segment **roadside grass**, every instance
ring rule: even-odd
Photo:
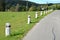
[[[45,15],[44,14],[41,16],[40,17],[40,12],[38,10],[39,14],[38,12],[38,18],[36,20],[35,16],[35,12],[27,12],[29,13],[23,12],[0,12],[0,40],[21,40],[27,33],[38,21],[39,23],[39,19],[40,20],[47,15],[49,14],[51,13],[49,13]],[[5,23],[8,22],[11,24],[11,35],[7,37],[5,35]],[[31,15],[31,24],[27,24],[27,20],[28,14]]]

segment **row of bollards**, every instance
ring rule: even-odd
[[[28,24],[32,23],[31,22],[31,17],[32,16],[28,15]],[[35,18],[38,18],[38,12],[35,13]],[[41,17],[43,15],[43,11],[41,11],[40,14]],[[44,16],[46,14],[45,10],[44,12]]]
[[[5,36],[9,36],[10,34],[10,27],[11,27],[10,23],[6,23],[5,34]],[[31,22],[31,17],[32,16],[28,15],[28,24],[32,23]],[[48,11],[44,11],[44,15],[48,13],[49,12],[53,11],[54,10],[50,10]],[[35,18],[38,18],[38,12],[35,13]],[[43,15],[43,11],[41,11],[40,14],[41,17]]]
[[[42,11],[40,12],[40,16],[42,16],[44,12],[44,15],[50,12],[54,10],[47,10],[49,11],[45,10],[47,11]],[[28,15],[28,24],[32,23],[31,22],[31,17],[32,16]],[[38,12],[35,13],[35,18],[38,18]]]

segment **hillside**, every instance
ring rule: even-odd
[[[32,5],[35,6],[39,6],[41,5],[33,2],[28,1],[24,1],[14,0],[6,0],[5,3],[6,3],[6,7],[4,8],[8,9],[12,6],[14,5],[15,7],[18,3],[20,6],[25,6],[25,9],[28,4],[28,8],[32,6]]]
[[[45,5],[46,8],[47,4],[38,4],[38,3],[35,3],[30,1],[26,1],[26,0],[5,0],[5,3],[3,4],[3,3],[1,3],[2,1],[0,1],[0,11],[4,9],[10,9],[12,6],[15,7],[18,3],[19,5],[22,8],[24,7],[26,9],[27,6],[28,4],[28,10],[31,6],[39,7],[40,6],[41,7],[41,5],[44,7],[44,5]],[[52,3],[49,3],[48,6],[51,6],[52,5]],[[5,4],[5,5],[4,5]]]

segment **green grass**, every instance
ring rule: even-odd
[[[46,16],[47,14],[42,16],[40,16],[40,12],[38,13],[39,15],[37,19],[35,19],[35,12],[28,12],[27,14],[26,12],[0,12],[0,40],[21,40],[27,33],[38,21],[41,20],[43,17]],[[11,24],[11,35],[7,37],[5,35],[4,33],[5,33],[5,23],[8,22]],[[31,15],[31,24],[28,25],[27,23],[27,18],[29,13]],[[50,14],[48,13],[48,14]]]

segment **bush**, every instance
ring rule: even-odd
[[[39,5],[37,8],[37,11],[40,11],[41,10]]]
[[[60,5],[57,5],[57,9],[60,9]]]
[[[12,6],[12,8],[11,6],[9,10],[14,12],[15,10],[15,6]]]
[[[29,9],[29,11],[36,11],[36,7],[35,6],[31,6]]]
[[[15,11],[19,11],[19,4],[17,4],[15,10]]]

